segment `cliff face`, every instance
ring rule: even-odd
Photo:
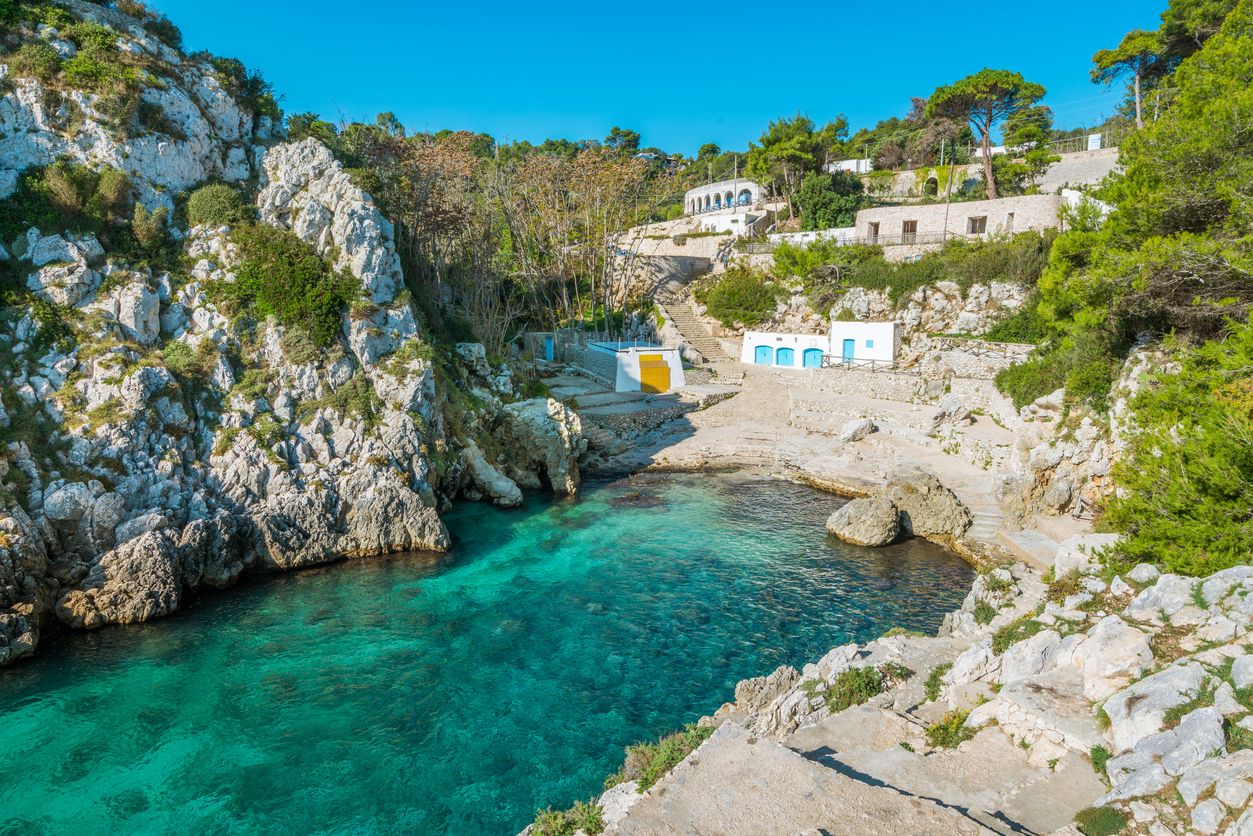
[[[223,303],[222,288],[236,282],[241,256],[234,228],[167,226],[179,252],[178,269],[154,270],[84,230],[32,225],[0,250],[0,259],[16,291],[0,326],[0,623],[0,665],[32,652],[46,618],[85,628],[140,621],[175,611],[192,589],[228,586],[247,571],[297,568],[339,558],[449,546],[437,507],[470,483],[460,450],[476,433],[498,436],[493,463],[522,484],[574,491],[583,444],[576,417],[554,402],[517,402],[508,371],[491,367],[473,345],[449,353],[450,381],[477,396],[459,415],[457,434],[445,430],[446,393],[437,392],[433,367],[436,350],[425,338],[412,309],[390,223],[317,141],[281,143],[268,122],[232,99],[209,63],[179,55],[115,12],[75,2],[70,9],[113,26],[120,52],[151,56],[140,99],[157,107],[164,131],[129,132],[97,112],[103,95],[15,76],[11,64],[0,66],[0,185],[12,196],[23,174],[62,159],[125,171],[139,204],[173,211],[178,194],[206,180],[254,181],[258,223],[289,230],[360,287],[328,345],[315,345],[272,317],[247,317]],[[76,47],[44,24],[20,35],[70,54]],[[74,127],[64,125],[66,102],[73,102]],[[278,272],[262,280],[282,284],[288,278]],[[521,439],[515,462],[509,439]]]

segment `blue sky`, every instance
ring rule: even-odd
[[[488,132],[499,139],[602,138],[614,124],[641,131],[644,144],[692,155],[704,141],[739,149],[757,138],[771,118],[802,111],[819,123],[844,112],[854,129],[907,111],[910,99],[985,66],[1017,70],[1046,86],[1059,128],[1092,124],[1116,108],[1121,92],[1092,85],[1087,77],[1093,51],[1114,45],[1129,28],[1155,28],[1164,2],[1057,0],[1047,4],[941,4],[904,0],[889,2],[628,3],[406,2],[399,0],[157,0],[150,2],[181,26],[188,47],[239,58],[272,81],[286,112],[314,111],[333,121],[367,119],[390,109],[412,130],[464,129]],[[993,8],[985,22],[975,10]]]

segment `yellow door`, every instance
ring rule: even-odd
[[[670,383],[670,370],[662,355],[656,354],[641,354],[639,358],[640,368],[641,392],[661,393],[668,391]]]

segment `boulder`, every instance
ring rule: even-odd
[[[917,469],[907,469],[894,474],[884,495],[896,506],[900,513],[902,528],[908,533],[930,539],[959,539],[972,524],[971,512],[934,475]]]
[[[967,408],[957,396],[950,393],[941,398],[937,406],[937,413],[932,417],[931,428],[933,432],[946,424],[955,425],[968,425],[974,423],[974,419]]]
[[[87,485],[80,483],[68,483],[45,498],[44,503],[44,514],[55,523],[72,523],[81,520],[87,515],[96,500]]]
[[[173,612],[179,607],[182,595],[181,574],[177,559],[178,553],[174,539],[166,530],[149,532],[102,555],[92,566],[80,586],[64,593],[56,605],[56,614],[60,620],[72,627],[91,629],[111,624],[125,624],[141,622]]]
[[[26,284],[29,289],[48,301],[59,305],[72,307],[84,300],[99,286],[100,276],[83,262],[72,262],[67,264],[53,263],[43,267],[28,276]]]
[[[877,431],[878,429],[877,425],[869,418],[852,419],[844,424],[839,434],[839,438],[842,442],[849,443],[856,442]]]
[[[1150,620],[1161,615],[1169,617],[1193,602],[1193,589],[1196,584],[1194,580],[1167,573],[1159,577],[1154,585],[1143,590],[1125,609],[1126,614],[1138,620]]]
[[[1245,654],[1235,660],[1232,665],[1231,672],[1232,677],[1235,687],[1240,688],[1246,688],[1253,687],[1253,654]]]
[[[577,413],[557,400],[538,398],[505,405],[503,412],[504,421],[499,431],[501,446],[510,451],[507,467],[508,475],[519,485],[536,489],[542,486],[541,476],[546,477],[555,495],[575,495],[580,483],[578,460],[587,449],[587,440],[583,437],[581,421]]]
[[[1094,559],[1118,542],[1119,534],[1096,533],[1072,536],[1060,543],[1054,557],[1054,575],[1059,578],[1073,571],[1083,572],[1094,566]]]
[[[892,502],[881,497],[851,500],[831,514],[826,523],[827,531],[845,542],[862,546],[885,546],[896,540],[901,531],[899,511]]]
[[[151,345],[157,338],[161,330],[160,313],[160,300],[158,294],[139,282],[132,282],[118,292],[116,302],[117,320],[128,337],[144,345]]]
[[[474,440],[467,440],[463,452],[469,473],[476,487],[489,497],[499,507],[516,507],[522,504],[523,496],[517,484],[502,473],[488,462]]]
[[[1109,734],[1114,754],[1120,754],[1133,750],[1141,740],[1161,731],[1165,714],[1169,709],[1187,702],[1198,692],[1206,675],[1202,667],[1196,662],[1169,667],[1136,682],[1129,687],[1110,696],[1103,705],[1110,722]]]
[[[769,675],[742,680],[735,686],[735,702],[736,708],[749,714],[754,714],[764,709],[777,698],[795,686],[800,680],[800,674],[791,666],[780,666]]]
[[[1110,615],[1103,619],[1089,631],[1087,638],[1077,645],[1073,651],[1072,658],[1083,674],[1085,696],[1096,701],[1111,695],[1141,673],[1154,659],[1147,634],[1129,625],[1116,615]]]

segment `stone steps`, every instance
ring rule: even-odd
[[[732,359],[725,351],[718,340],[708,333],[696,317],[686,310],[678,302],[662,306],[664,314],[679,331],[685,341],[703,356],[709,362],[728,360]]]

